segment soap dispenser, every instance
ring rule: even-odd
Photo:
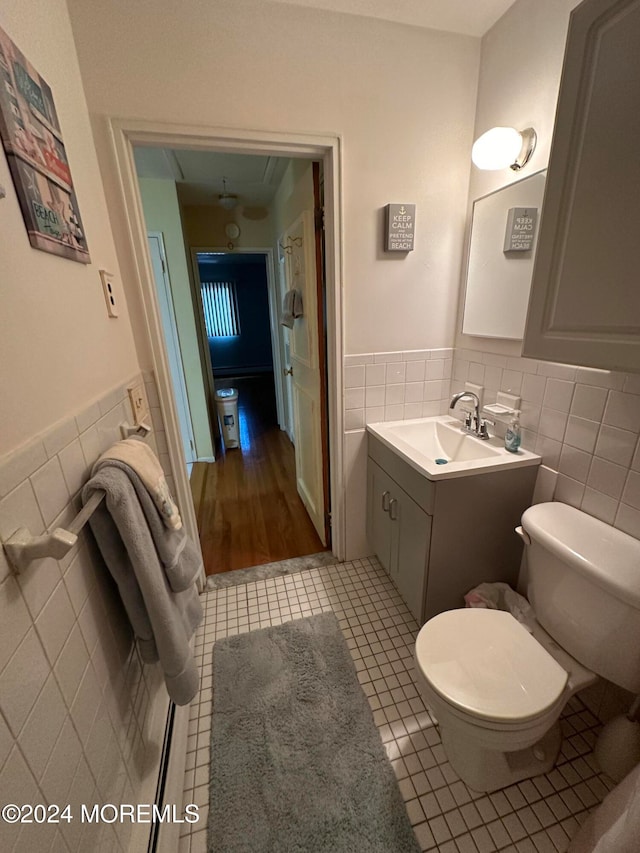
[[[520,410],[515,410],[513,419],[507,428],[505,435],[505,449],[510,452],[515,453],[518,451],[521,443],[521,432],[519,420]]]

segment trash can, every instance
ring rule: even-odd
[[[238,412],[238,391],[232,387],[228,389],[222,389],[215,392],[216,405],[221,432],[226,449],[239,447]]]

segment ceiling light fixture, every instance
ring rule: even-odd
[[[480,136],[475,142],[472,149],[472,161],[479,169],[488,170],[497,170],[509,167],[516,171],[520,170],[530,159],[536,147],[537,136],[535,130],[531,127],[519,131],[511,127],[495,127]]]
[[[218,195],[218,204],[226,210],[231,210],[235,208],[238,202],[238,198],[237,195],[231,193],[227,193],[226,188],[226,179],[223,177],[223,192]]]

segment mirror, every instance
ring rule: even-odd
[[[467,270],[462,332],[468,335],[519,340],[523,338],[537,237],[539,232],[546,171],[541,171],[476,200],[473,206],[471,233]]]

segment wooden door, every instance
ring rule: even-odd
[[[298,290],[302,301],[302,316],[296,318],[289,335],[292,401],[293,405],[297,489],[323,545],[327,544],[323,466],[324,465],[322,432],[323,402],[323,383],[321,372],[319,321],[318,302],[313,211],[305,210],[279,239],[285,258],[284,271],[287,290]]]

